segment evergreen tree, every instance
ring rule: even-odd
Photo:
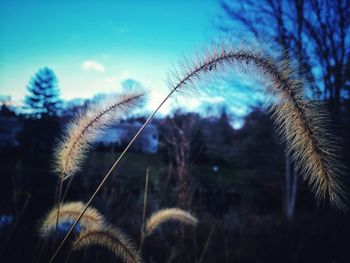
[[[53,71],[50,68],[46,67],[39,70],[32,78],[27,87],[29,94],[25,99],[26,108],[30,110],[33,117],[37,118],[57,116],[59,112],[60,108],[59,90],[57,84],[57,79]]]

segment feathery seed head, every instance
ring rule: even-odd
[[[61,204],[60,208],[60,212],[59,216],[58,225],[66,223],[72,223],[78,218],[80,214],[84,210],[85,204],[81,202],[70,202],[68,203]],[[79,222],[82,230],[87,228],[92,229],[96,229],[100,228],[105,225],[105,220],[103,216],[94,208],[88,207],[86,211]],[[56,227],[57,215],[57,211],[58,207],[54,207],[46,216],[41,223],[39,232],[41,237],[48,237],[50,234],[55,232]]]
[[[75,241],[73,245],[73,250],[78,250],[93,245],[98,245],[107,249],[114,253],[118,257],[119,257],[126,263],[139,263],[143,262],[142,258],[138,251],[136,250],[135,245],[131,242],[130,238],[125,235],[122,231],[116,228],[109,226],[104,226],[103,228],[97,229],[87,229],[84,231],[82,231]]]
[[[328,130],[329,125],[323,108],[313,101],[307,99],[304,90],[308,83],[303,76],[303,72],[291,62],[289,51],[283,51],[281,56],[269,53],[267,50],[242,47],[236,49],[229,44],[215,45],[203,58],[199,58],[188,65],[182,66],[182,71],[178,70],[173,71],[173,81],[169,81],[172,91],[179,91],[191,88],[200,82],[205,81],[215,76],[220,76],[227,68],[243,68],[249,75],[258,76],[263,81],[264,91],[270,103],[270,109],[278,131],[287,145],[288,149],[300,170],[314,192],[318,201],[328,196],[332,204],[345,209],[345,195],[339,176],[342,172],[342,168],[338,159],[338,151],[334,145],[336,140],[330,134]]]
[[[59,144],[57,151],[55,152],[56,168],[56,172],[60,174],[61,179],[65,179],[73,175],[79,170],[82,163],[85,158],[86,153],[93,141],[110,125],[120,120],[135,106],[141,102],[144,95],[144,92],[132,92],[134,93],[125,94],[112,99],[105,99],[96,104],[90,105],[85,111],[81,113],[69,124],[65,135]]]
[[[166,222],[171,221],[177,221],[184,224],[197,225],[198,221],[197,219],[188,212],[185,211],[178,208],[166,208],[168,209],[163,209],[158,211],[151,215],[151,216],[147,221],[145,231],[146,236],[148,236],[152,234],[157,227]]]

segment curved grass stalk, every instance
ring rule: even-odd
[[[195,225],[199,222],[196,218],[189,213],[185,211],[178,208],[166,208],[168,209],[163,209],[158,211],[151,215],[151,216],[147,221],[145,231],[145,235],[148,236],[152,234],[159,226],[166,222],[171,221],[176,221],[184,224]]]
[[[64,244],[77,225],[84,214],[95,197],[107,180],[111,174],[114,169],[138,137],[149,123],[154,117],[155,115],[168,99],[175,91],[176,90],[172,90],[165,98],[156,109],[149,117],[137,132],[114,163],[110,169],[104,177],[90,198],[86,204],[85,208],[84,208],[80,214],[77,219],[71,227],[62,241],[55,251],[49,262],[49,263],[53,262],[53,261]]]
[[[53,231],[57,231],[56,222],[62,223],[67,222],[75,222],[78,217],[85,206],[85,204],[81,202],[72,202],[68,203],[60,205],[60,212],[58,220],[57,217],[57,213],[58,207],[53,208],[42,221],[39,232],[41,237],[45,238],[49,236]],[[84,214],[80,221],[80,224],[83,229],[92,228],[97,229],[103,227],[105,223],[105,219],[95,208],[89,207]]]
[[[327,135],[326,127],[324,123],[326,121],[321,109],[315,103],[305,100],[302,90],[304,82],[297,78],[293,79],[293,70],[287,61],[278,62],[274,57],[250,50],[229,48],[218,46],[203,59],[199,60],[189,67],[185,67],[185,72],[179,77],[177,82],[171,85],[171,90],[139,130],[112,166],[86,204],[85,208],[52,256],[50,262],[52,262],[66,240],[77,224],[91,202],[109,177],[116,166],[148,123],[152,120],[154,116],[174,92],[191,85],[197,80],[221,69],[239,64],[252,68],[253,75],[259,75],[271,82],[266,88],[266,93],[274,98],[271,109],[274,113],[274,118],[281,135],[288,143],[288,149],[314,191],[318,200],[328,196],[332,204],[342,208],[346,207],[344,203],[345,198],[343,188],[338,179],[338,174],[341,169],[338,161],[335,146],[330,142],[334,141]]]
[[[65,136],[61,141],[55,154],[56,166],[56,170],[60,175],[63,181],[64,180],[73,175],[79,170],[84,159],[87,151],[90,147],[91,143],[110,125],[123,118],[128,111],[134,106],[139,103],[144,95],[142,92],[133,92],[135,93],[125,94],[112,99],[105,99],[96,104],[91,105],[82,113],[68,125]]]
[[[106,226],[99,229],[89,229],[85,231],[82,231],[75,241],[73,245],[73,251],[87,247],[93,245],[98,245],[107,249],[114,253],[116,256],[121,258],[123,262],[128,263],[139,263],[143,262],[142,258],[139,253],[135,248],[128,237],[120,230],[116,228],[110,226]]]
[[[57,210],[56,233],[57,235],[58,220],[60,212],[60,205],[64,198],[61,198],[63,185],[63,181],[70,177],[70,181],[65,191],[65,194],[68,190],[72,177],[80,168],[88,150],[92,142],[110,125],[121,119],[135,104],[139,103],[144,95],[142,92],[135,92],[109,99],[105,99],[96,104],[92,104],[75,118],[67,127],[66,134],[61,141],[55,153],[56,166],[56,170],[59,174],[59,185],[57,199]]]

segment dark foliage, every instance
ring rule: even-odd
[[[59,90],[57,84],[57,79],[53,71],[50,68],[46,67],[39,70],[34,76],[31,80],[27,87],[29,94],[26,96],[25,101],[26,107],[29,111],[31,116],[37,118],[45,117],[50,116],[57,116],[59,112],[61,103],[59,97]]]
[[[225,114],[218,118],[203,119],[199,115],[178,113],[172,120],[183,129],[189,121],[195,119],[197,124],[193,130],[189,132],[191,153],[188,160],[188,181],[191,196],[190,209],[198,217],[200,222],[197,228],[186,227],[182,228],[175,223],[166,224],[145,242],[142,252],[147,262],[166,262],[171,256],[175,262],[194,262],[199,259],[212,227],[216,227],[203,262],[333,262],[346,262],[348,254],[347,246],[350,229],[347,223],[349,215],[326,208],[317,208],[314,199],[305,185],[299,189],[296,216],[292,222],[285,220],[282,210],[282,177],[284,166],[283,148],[276,137],[271,121],[263,111],[256,109],[246,117],[244,126],[238,130],[232,129]],[[16,221],[0,230],[3,262],[33,262],[41,254],[39,262],[46,262],[52,254],[56,240],[40,241],[37,234],[38,225],[45,214],[54,205],[54,199],[56,178],[50,166],[53,139],[57,134],[46,134],[42,131],[58,130],[58,126],[54,129],[47,128],[58,124],[57,119],[50,119],[51,123],[41,120],[27,120],[26,128],[21,136],[22,148],[10,149],[1,152],[0,164],[2,168],[1,181],[1,215],[13,215]],[[165,150],[156,155],[135,153],[129,153],[109,182],[98,196],[93,205],[101,211],[109,221],[121,228],[137,242],[140,237],[141,217],[144,181],[146,169],[150,167],[150,178],[148,194],[147,216],[161,208],[175,206],[178,202],[178,178],[175,173],[177,163],[172,160],[171,154]],[[117,149],[112,147],[94,149],[81,172],[77,174],[67,195],[67,200],[86,200],[118,154]],[[93,247],[85,251],[73,253],[70,262],[94,262],[99,261],[110,262],[115,261],[115,257],[103,249]],[[163,145],[172,126],[165,125],[169,120],[156,121],[161,128],[160,138]],[[64,261],[69,250],[69,241],[59,257],[58,261]],[[226,139],[218,139],[214,136],[221,136]]]

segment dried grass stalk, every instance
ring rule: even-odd
[[[85,206],[85,204],[81,202],[72,202],[68,203],[61,204],[60,209],[58,225],[62,223],[71,223],[75,222]],[[97,229],[103,227],[105,223],[105,219],[95,208],[89,207],[86,211],[82,217],[80,221],[80,225],[82,229],[92,228]],[[39,232],[41,237],[48,237],[51,233],[55,232],[57,219],[57,213],[58,207],[55,207],[49,212],[42,222],[40,228]]]
[[[75,241],[73,245],[73,250],[77,250],[88,247],[93,245],[97,245],[105,248],[113,252],[116,256],[121,258],[125,263],[138,263],[143,262],[142,257],[131,242],[129,238],[120,230],[116,228],[110,226],[106,226],[100,229],[89,229],[82,232]]]
[[[199,58],[188,65],[182,65],[181,70],[175,70],[173,81],[170,82],[171,92],[184,90],[183,91],[196,85],[198,81],[209,79],[215,75],[223,75],[227,68],[244,68],[249,75],[260,77],[264,82],[264,91],[271,103],[270,109],[278,131],[282,137],[287,143],[289,152],[314,192],[318,201],[323,200],[328,196],[332,204],[341,208],[346,208],[344,190],[339,178],[342,173],[343,169],[338,157],[337,145],[339,144],[329,131],[329,123],[327,114],[318,102],[307,99],[302,89],[309,84],[299,76],[303,76],[298,68],[292,68],[290,61],[283,57],[277,57],[262,51],[250,50],[245,47],[236,49],[231,46],[219,45],[209,50],[205,56]]]
[[[145,235],[148,236],[152,234],[156,228],[157,228],[162,224],[169,221],[176,221],[185,224],[193,225],[195,226],[198,222],[198,220],[193,216],[189,213],[185,211],[178,208],[166,208],[168,209],[163,209],[152,214],[150,218],[147,221],[145,231]]]
[[[96,104],[90,105],[85,111],[81,113],[69,124],[65,135],[61,141],[55,153],[56,167],[56,172],[60,175],[61,179],[65,179],[71,176],[79,170],[87,152],[92,142],[110,125],[123,118],[128,111],[133,107],[140,102],[144,95],[142,92],[135,92],[133,93],[125,94],[112,99],[103,100]]]

